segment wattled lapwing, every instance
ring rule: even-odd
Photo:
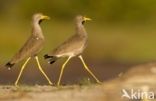
[[[93,77],[99,84],[100,82],[97,78],[91,71],[85,63],[83,59],[81,54],[85,48],[87,43],[88,36],[86,31],[84,27],[85,22],[92,19],[85,17],[84,17],[80,15],[78,15],[77,17],[76,15],[75,22],[75,27],[76,27],[75,29],[76,31],[74,35],[65,41],[65,42],[58,46],[58,47],[47,54],[45,55],[44,56],[45,59],[48,59],[49,63],[51,64],[55,62],[58,58],[64,57],[68,57],[68,58],[62,66],[61,71],[59,77],[59,79],[57,83],[58,87],[60,84],[60,83],[64,69],[69,60],[73,57],[78,56],[85,68]]]
[[[17,63],[23,60],[23,59],[27,59],[26,60],[21,69],[17,79],[15,83],[16,87],[21,76],[24,69],[28,62],[31,58],[35,58],[36,61],[39,69],[44,76],[48,81],[51,86],[52,83],[48,77],[44,72],[39,62],[38,56],[37,56],[38,54],[41,50],[44,45],[44,41],[45,41],[40,24],[43,20],[45,20],[49,19],[49,17],[44,15],[40,13],[36,13],[38,14],[34,14],[32,18],[32,33],[26,42],[23,46],[13,57],[5,66],[10,70],[12,66],[13,66]]]

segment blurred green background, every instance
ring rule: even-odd
[[[41,61],[43,54],[49,51],[57,46],[74,33],[74,28],[73,19],[75,15],[80,14],[84,15],[93,19],[93,20],[85,24],[86,29],[89,35],[89,42],[87,47],[83,55],[88,63],[93,65],[98,67],[102,70],[105,63],[115,64],[120,66],[120,64],[128,65],[131,64],[142,63],[150,61],[154,61],[156,58],[156,0],[93,0],[33,0],[0,0],[0,63],[3,64],[11,58],[13,54],[17,52],[22,45],[29,36],[31,31],[31,18],[34,13],[39,12],[50,16],[51,20],[43,22],[41,25],[46,39],[46,44],[40,55]],[[101,76],[105,75],[101,71]]]

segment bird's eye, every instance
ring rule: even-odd
[[[41,20],[43,19],[39,20],[39,24],[44,20]]]
[[[83,20],[82,23],[83,24],[86,22]]]

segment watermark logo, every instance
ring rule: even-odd
[[[122,98],[127,98],[132,100],[136,100],[143,99],[141,100],[146,99],[147,99],[151,100],[155,98],[155,96],[154,92],[150,91],[143,91],[139,89],[136,90],[132,89],[128,90],[124,89],[122,89]]]

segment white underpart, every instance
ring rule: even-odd
[[[76,49],[72,50],[74,51],[69,52],[56,55],[58,57],[70,57],[68,56],[73,57],[76,55],[78,54],[76,53],[81,53],[83,50],[84,45],[83,44],[80,48]]]
[[[60,57],[64,57],[69,56],[73,57],[74,55],[74,53],[72,52],[68,52],[70,53],[63,53],[55,56]]]

